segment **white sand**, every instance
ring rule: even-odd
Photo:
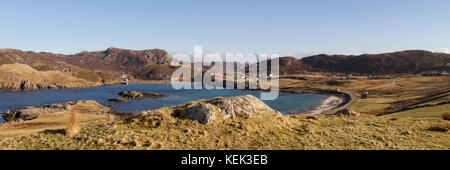
[[[307,115],[315,115],[322,114],[322,113],[332,109],[336,107],[344,101],[340,98],[335,96],[331,96],[329,97],[323,101],[321,105],[312,110],[308,112],[307,111]]]

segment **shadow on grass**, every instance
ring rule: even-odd
[[[59,134],[64,135],[66,134],[65,129],[49,129],[42,131],[42,133],[47,134]]]

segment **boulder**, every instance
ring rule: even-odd
[[[43,106],[32,106],[18,109],[14,109],[3,113],[4,120],[7,122],[18,121],[25,121],[32,120],[38,118],[38,116],[42,114],[51,113],[59,111],[63,111],[67,109],[65,105],[56,106],[54,105],[47,105]]]
[[[15,109],[2,113],[4,121],[8,122],[12,122],[25,121],[32,120],[38,118],[40,115],[45,114],[58,112],[69,111],[72,107],[76,106],[80,106],[88,108],[88,110],[96,113],[97,114],[101,114],[106,113],[110,111],[110,108],[105,106],[101,105],[94,101],[87,100],[85,101],[67,102],[47,105],[35,106],[31,106],[23,108]]]
[[[217,105],[219,107],[223,117],[226,118],[233,118],[237,116],[245,118],[249,118],[258,115],[260,115],[268,113],[273,113],[281,115],[281,113],[272,109],[259,99],[257,97],[250,95],[242,95],[244,96],[239,96],[220,99],[211,101],[210,103]]]
[[[263,102],[256,97],[251,95],[244,95],[240,96],[225,98],[218,98],[210,100],[203,104],[197,105],[187,109],[187,114],[190,119],[196,120],[203,124],[207,124],[209,125],[213,123],[217,115],[222,117],[222,119],[230,119],[234,120],[236,116],[245,118],[249,118],[260,115],[267,114],[272,114],[281,115],[281,113],[272,109]]]
[[[189,118],[193,120],[196,120],[202,124],[205,124],[210,125],[215,121],[216,117],[216,112],[214,108],[211,104],[207,103],[205,104],[203,104],[195,106],[190,108],[186,111]]]
[[[233,103],[233,101],[228,99],[225,99],[221,98],[223,99],[214,100],[210,102],[218,107],[223,119],[226,119],[231,118],[233,121],[236,115],[235,114]]]
[[[347,108],[345,109],[339,110],[336,114],[340,115],[355,116],[359,116],[360,114],[360,113],[353,110],[354,109],[349,109]]]

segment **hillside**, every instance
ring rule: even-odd
[[[246,96],[193,101],[186,104],[142,112],[142,114],[125,115],[125,120],[112,115],[94,112],[101,106],[92,102],[93,109],[79,111],[82,125],[80,134],[70,137],[65,135],[64,128],[69,116],[67,110],[53,109],[58,112],[38,115],[36,119],[0,125],[0,149],[176,149],[235,149],[357,149],[413,149],[417,150],[450,149],[449,87],[450,76],[435,77],[429,76],[408,76],[397,78],[394,82],[389,79],[368,79],[364,76],[355,76],[351,79],[345,80],[335,77],[312,75],[305,75],[301,77],[294,76],[280,79],[280,85],[283,92],[303,93],[307,90],[331,91],[337,89],[352,94],[349,103],[333,110],[340,110],[345,107],[351,109],[354,113],[330,112],[312,116],[274,114],[273,110],[254,97]],[[56,105],[20,108],[21,117],[30,111],[32,117],[36,112]],[[359,98],[364,91],[368,92],[367,98]],[[17,115],[18,111],[12,111],[13,115]],[[341,83],[327,83],[336,81]]]
[[[66,121],[69,113],[61,114],[57,116],[53,114],[43,115],[35,120],[0,126],[2,133],[10,134],[5,138],[0,138],[0,149],[41,149],[60,150],[64,149],[75,150],[107,149],[120,150],[136,149],[141,150],[209,150],[213,149],[226,150],[243,150],[250,149],[261,150],[274,149],[278,150],[317,149],[325,150],[346,149],[362,150],[360,149],[450,149],[450,133],[432,128],[438,125],[448,125],[448,121],[439,116],[431,117],[424,116],[416,117],[395,114],[384,116],[376,116],[363,114],[351,115],[320,115],[311,117],[299,116],[283,116],[274,113],[272,109],[260,105],[261,101],[252,99],[250,103],[245,101],[242,103],[238,96],[233,98],[217,98],[209,100],[201,100],[182,105],[143,112],[138,115],[132,115],[124,119],[111,120],[105,115],[103,119],[81,126],[81,132],[73,136],[66,136],[62,125],[49,127],[37,133],[26,134],[16,128],[23,126],[32,126],[32,123],[38,123],[45,124],[49,117],[58,117],[58,122]],[[247,109],[259,115],[247,117],[239,113],[248,113]],[[240,109],[227,109],[232,105]],[[236,115],[231,120],[228,113]],[[197,119],[199,115],[208,116]],[[216,120],[211,122],[203,121],[212,119]],[[82,116],[87,115],[82,111]]]
[[[95,51],[91,52],[85,51],[71,55],[56,54],[43,52],[38,53],[30,51],[24,51],[12,49],[0,49],[0,64],[20,63],[27,64],[36,69],[41,71],[50,70],[67,70],[74,67],[91,71],[110,71],[115,72],[118,76],[122,73],[126,73],[137,79],[150,80],[155,80],[168,79],[176,68],[170,66],[171,58],[167,52],[161,49],[141,50],[134,50],[122,49],[111,47],[104,51]],[[348,55],[329,55],[323,54],[297,59],[293,57],[280,57],[280,74],[296,74],[314,71],[341,73],[382,74],[417,73],[434,70],[443,71],[450,71],[446,64],[450,62],[450,54],[440,53],[436,53],[420,50],[409,50],[405,51],[378,54]]]
[[[63,72],[55,70],[45,71],[39,71],[25,64],[20,64],[17,63],[13,64],[6,64],[0,65],[0,90],[27,90],[50,89],[66,89],[88,87],[98,86],[108,84],[117,83],[121,80],[116,79],[113,75],[106,73],[93,73],[88,71],[80,70],[74,70],[70,72]]]
[[[119,78],[120,73],[128,73],[132,76],[139,79],[161,79],[166,78],[171,75],[174,69],[169,66],[171,59],[166,51],[158,49],[144,50],[130,50],[111,47],[104,51],[95,51],[91,52],[85,51],[71,55],[58,54],[43,52],[24,51],[12,49],[0,49],[0,64],[19,63],[27,64],[38,70],[68,70],[72,68],[76,68],[83,69],[95,72],[115,72]],[[153,68],[156,66],[165,70],[164,72],[159,72],[158,75],[153,76],[154,69],[149,69],[149,67]]]
[[[146,50],[130,50],[122,49],[111,47],[104,51],[87,52],[87,51],[68,56],[65,60],[66,63],[85,68],[92,70],[105,70],[122,71],[133,68],[140,67],[144,67],[149,65],[162,64],[170,64],[170,57],[166,51],[158,49]]]
[[[303,73],[306,71],[310,71],[315,70],[309,65],[304,63],[304,62],[293,57],[281,57],[279,60],[280,75],[281,74],[296,74]]]
[[[450,62],[450,54],[436,53],[420,50],[409,50],[407,51],[403,51],[390,53],[376,54],[365,54],[357,56],[351,55],[326,55],[324,54],[307,57],[301,59],[302,62],[314,68],[320,69],[329,72],[359,73],[368,74],[386,74],[409,73],[418,73],[422,71],[430,71],[436,69],[450,69],[447,67],[443,67]]]

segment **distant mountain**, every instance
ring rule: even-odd
[[[76,67],[93,71],[109,71],[118,73],[128,73],[139,79],[163,79],[168,78],[176,68],[171,67],[170,64],[171,58],[167,52],[161,49],[141,50],[130,50],[111,47],[104,51],[95,51],[91,52],[85,51],[76,54],[70,55],[56,54],[44,52],[40,52],[24,51],[12,49],[4,49],[0,50],[0,64],[19,63],[27,64],[38,70],[67,70],[72,67]],[[163,72],[158,72],[157,75],[151,75],[154,71],[156,65],[165,71]]]
[[[15,64],[0,64],[0,90],[16,91],[21,90],[55,89],[68,89],[86,87],[92,87],[111,84],[120,83],[121,81],[120,79],[107,73],[102,73],[100,74],[87,71],[80,69],[74,69],[69,72],[57,71],[53,70],[49,71],[39,71],[25,64],[13,63]]]
[[[122,49],[111,47],[104,51],[95,51],[91,52],[85,51],[71,55],[58,54],[43,52],[24,51],[12,49],[0,49],[0,64],[20,63],[29,65],[39,71],[56,70],[66,72],[72,70],[87,70],[93,73],[100,72],[109,72],[114,74],[119,78],[121,73],[126,73],[137,79],[154,80],[169,79],[172,74],[177,68],[170,66],[171,56],[164,50],[159,49],[141,50],[134,50]],[[436,53],[420,50],[410,50],[397,52],[378,54],[348,55],[325,55],[327,54],[316,55],[299,59],[292,57],[280,57],[280,74],[298,74],[317,71],[341,73],[380,74],[417,73],[424,71],[439,70],[445,70],[449,71],[450,66],[446,66],[450,61],[450,54],[440,53]]]
[[[306,71],[317,71],[317,69],[313,69],[310,65],[306,64],[302,61],[296,58],[292,57],[282,57],[280,58],[279,59],[279,68],[280,74],[296,74],[303,73]]]
[[[408,73],[418,73],[422,71],[426,71],[448,69],[445,65],[450,62],[450,54],[441,53],[437,53],[421,50],[408,50],[398,52],[378,54],[365,54],[356,56],[354,55],[327,55],[323,54],[302,58],[300,61],[304,64],[308,65],[313,68],[329,72],[356,73],[371,74],[385,74]]]
[[[131,50],[121,49],[112,47],[104,51],[88,52],[86,51],[72,55],[68,56],[65,61],[66,63],[93,70],[97,69],[108,70],[120,70],[130,68],[141,67],[145,67],[150,65],[161,64],[170,64],[171,58],[169,54],[165,51],[160,49],[142,50]]]

